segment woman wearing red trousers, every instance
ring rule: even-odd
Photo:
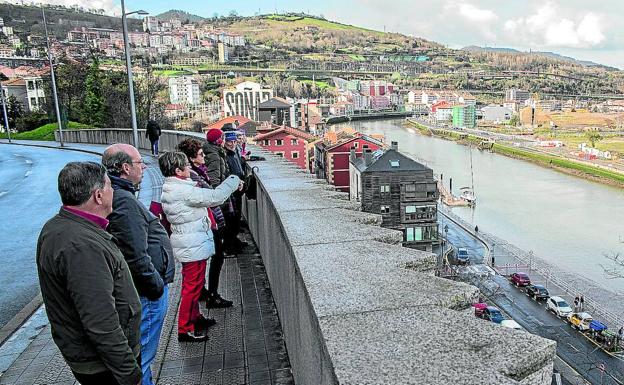
[[[162,173],[165,177],[162,192],[161,201],[163,209],[171,226],[171,242],[175,258],[182,263],[182,288],[178,321],[178,341],[205,341],[207,337],[196,332],[197,327],[210,326],[216,321],[204,317],[199,310],[199,298],[205,282],[206,261],[215,254],[215,246],[211,229],[211,222],[207,214],[206,208],[222,204],[242,183],[237,176],[230,176],[213,190],[196,187],[196,183],[190,179],[191,167],[186,155],[180,152],[168,152],[159,157],[159,165]]]

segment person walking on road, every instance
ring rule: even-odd
[[[171,240],[175,257],[182,265],[182,285],[180,305],[178,319],[178,341],[205,341],[209,336],[200,334],[198,329],[214,325],[215,321],[202,315],[199,308],[199,298],[205,282],[206,261],[215,254],[215,246],[211,229],[211,222],[207,214],[207,208],[222,204],[229,196],[241,186],[241,180],[235,176],[230,176],[214,189],[209,189],[197,187],[195,182],[190,179],[191,171],[191,166],[185,154],[181,152],[168,152],[159,157],[159,164],[162,174],[166,177],[162,189],[161,200],[164,212],[170,222],[172,231]]]
[[[58,188],[63,206],[58,213],[44,225],[37,243],[36,260],[40,286],[54,341],[78,382],[83,385],[137,385],[141,383],[142,372],[139,361],[140,347],[141,304],[125,259],[109,233],[105,231],[108,224],[106,217],[112,212],[113,190],[105,169],[102,165],[92,162],[70,162],[60,172],[58,178]]]
[[[146,129],[146,136],[149,140],[151,145],[151,154],[157,157],[159,152],[159,138],[161,134],[161,129],[159,124],[155,121],[150,119],[147,124]]]
[[[128,265],[142,305],[141,336],[141,364],[143,375],[143,385],[153,385],[151,369],[151,363],[155,358],[168,305],[168,284],[173,281],[175,269],[173,252],[168,235],[158,218],[149,211],[135,196],[138,187],[142,181],[145,165],[138,150],[129,144],[113,144],[106,149],[102,158],[102,163],[108,170],[114,191],[113,198],[113,211],[108,217],[109,222],[108,230],[114,237]]]

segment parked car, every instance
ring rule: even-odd
[[[468,264],[470,260],[469,261],[469,256],[466,248],[458,248],[457,251],[456,257],[458,264]]]
[[[531,284],[531,281],[527,273],[521,272],[517,272],[512,274],[511,274],[510,278],[512,283],[518,287],[523,286],[527,286]]]
[[[570,313],[567,318],[572,327],[574,327],[583,332],[588,331],[593,318],[589,313],[583,312],[578,313]]]
[[[505,319],[501,312],[498,308],[491,306],[489,306],[482,310],[478,316],[478,317],[496,323],[500,323]]]
[[[557,296],[552,296],[547,300],[546,304],[547,310],[554,312],[557,316],[562,317],[567,317],[571,312],[572,314],[572,309],[568,303],[562,298]]]
[[[527,296],[534,298],[537,301],[541,300],[545,300],[549,298],[549,293],[547,289],[542,285],[530,285],[526,287],[526,292]]]
[[[504,319],[501,323],[502,326],[513,329],[519,330],[523,330],[523,329],[516,321],[512,320]]]

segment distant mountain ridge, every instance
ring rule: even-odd
[[[581,65],[591,67],[602,67],[610,69],[617,70],[616,68],[597,63],[590,61],[576,59],[571,57],[559,54],[553,52],[543,51],[520,51],[516,49],[503,47],[481,47],[473,45],[472,45],[461,48],[461,50],[472,52],[493,52],[517,54],[526,54],[547,57],[549,58],[571,62]]]
[[[175,19],[179,19],[183,22],[187,21],[191,23],[196,23],[201,22],[205,20],[205,18],[182,10],[177,10],[173,9],[155,16],[158,18],[165,20]]]

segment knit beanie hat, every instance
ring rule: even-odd
[[[207,141],[216,144],[220,144],[222,143],[218,143],[222,137],[224,132],[219,129],[214,128],[207,131],[206,137]]]
[[[237,131],[226,131],[225,134],[225,141],[236,141],[238,138]]]

